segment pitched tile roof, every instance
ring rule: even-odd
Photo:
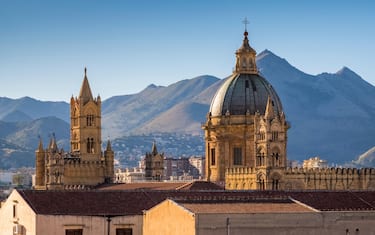
[[[99,190],[188,190],[192,191],[211,190],[224,190],[224,187],[221,186],[212,182],[204,181],[192,181],[188,182],[142,182],[134,183],[112,184],[107,184],[101,185],[96,188]]]
[[[99,216],[110,215],[114,216],[119,215],[131,215],[142,214],[142,210],[152,208],[157,201],[150,200],[146,194],[141,192],[101,191],[40,191],[27,190],[23,191],[19,191],[20,194],[37,214],[60,215],[90,215]]]
[[[144,190],[139,189],[137,190],[103,190],[81,191],[51,191],[17,190],[20,194],[30,206],[37,214],[62,215],[83,215],[102,216],[109,215],[113,216],[126,215],[142,215],[143,211],[151,208],[168,198],[180,203],[193,204],[217,204],[220,208],[219,204],[244,203],[289,203],[292,199],[300,202],[321,211],[338,211],[375,210],[375,191],[363,191],[359,192],[339,191],[330,191],[324,192],[320,191],[308,192],[265,191],[220,191],[216,190],[198,191],[174,190],[170,191]]]
[[[251,202],[229,203],[178,203],[183,207],[195,213],[211,214],[214,213],[234,213],[238,214],[249,213],[279,213],[302,212],[313,212],[313,210],[305,206],[295,203],[290,200],[283,202],[274,202],[270,201],[266,203],[262,202]]]
[[[101,185],[96,188],[99,190],[173,190],[186,184],[186,182],[141,182],[137,183],[131,183],[111,184],[107,184]]]
[[[368,210],[375,210],[375,191],[310,191],[303,191],[299,192],[289,192],[290,197],[301,202],[321,211],[345,211]]]
[[[191,181],[193,182],[189,182],[175,189],[178,190],[186,190],[195,191],[214,190],[224,190],[224,187],[221,186],[212,182],[204,181]]]

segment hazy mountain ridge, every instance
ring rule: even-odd
[[[17,99],[12,99],[4,97],[0,97],[0,120],[4,121],[4,117],[15,112],[20,112],[32,119],[35,119],[50,116],[54,116],[63,120],[69,123],[70,116],[69,118],[70,113],[69,104],[64,102],[41,101],[28,97],[24,97]]]
[[[184,101],[191,100],[209,86],[218,81],[218,78],[206,75],[187,80],[183,80],[175,83],[167,87],[154,86],[149,86],[139,93],[130,96],[116,97],[117,106],[111,106],[113,109],[104,108],[102,116],[103,130],[103,136],[111,136],[111,138],[119,137],[133,133],[139,133],[138,128],[144,125],[163,113],[167,111],[174,106]],[[110,100],[103,102],[103,106],[110,106]],[[165,132],[157,128],[153,131],[160,132]]]
[[[348,68],[344,67],[335,73],[323,73],[315,76],[307,74],[292,66],[288,62],[269,51],[265,50],[257,56],[257,63],[259,71],[275,88],[281,99],[287,119],[293,127],[288,131],[288,158],[301,160],[312,156],[319,155],[330,162],[343,163],[354,159],[375,145],[375,124],[371,120],[375,113],[375,87],[365,81],[359,76]],[[225,79],[221,79],[207,75],[180,81],[165,87],[151,84],[142,91],[136,94],[112,97],[103,101],[102,114],[103,140],[109,136],[112,139],[133,134],[164,133],[186,133],[202,136],[201,123],[205,121],[212,97]],[[38,122],[27,121],[28,117],[34,119],[47,116],[55,111],[64,120],[69,120],[69,104],[62,102],[42,102],[27,97],[16,100],[5,98],[0,98],[0,120],[21,120],[22,122],[0,122],[0,138],[7,140],[15,141],[35,150],[37,146],[35,142],[37,134],[49,135],[54,131],[58,140],[62,139],[67,144],[69,140],[69,124],[54,124],[43,119]],[[25,107],[24,103],[30,103],[34,105],[32,109]],[[45,128],[38,127],[39,122],[45,122]],[[34,141],[23,140],[33,135]],[[197,136],[201,141],[202,147],[204,141],[201,136]],[[24,125],[30,125],[34,126],[21,128]],[[120,145],[118,151],[122,151]],[[55,128],[61,126],[60,130]]]
[[[43,141],[45,148],[53,134],[55,134],[58,141],[58,146],[61,148],[68,149],[69,145],[70,125],[64,121],[55,117],[45,117],[43,118],[39,118],[30,122],[9,123],[0,121],[0,169],[3,168],[25,166],[31,166],[35,164],[35,150],[37,149],[40,137]]]
[[[260,58],[257,62],[261,72],[276,89],[283,103],[286,115],[292,126],[288,133],[288,152],[289,158],[300,159],[306,158],[312,155],[320,155],[331,162],[340,162],[349,161],[375,145],[375,126],[371,119],[375,110],[375,104],[368,101],[375,99],[375,88],[349,69],[345,67],[334,74],[325,73],[314,76],[304,73],[289,64],[269,51],[265,51],[260,54]]]

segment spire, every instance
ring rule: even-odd
[[[38,151],[43,151],[43,147],[42,138],[39,136],[38,135],[39,139]]]
[[[270,119],[274,117],[274,113],[273,102],[271,98],[269,97],[271,96],[268,96],[266,109],[265,112],[265,116],[266,118],[270,118]]]
[[[112,151],[111,144],[110,140],[108,138],[106,149],[106,151]]]
[[[79,96],[79,98],[83,100],[83,104],[86,104],[88,101],[93,100],[92,92],[91,91],[87,77],[87,69],[85,66],[84,73],[84,79],[81,88]]]
[[[248,38],[247,25],[249,22],[246,17],[243,22],[245,25],[244,37],[243,42],[241,46],[236,52],[236,62],[235,71],[236,73],[257,74],[258,72],[256,65],[255,58],[256,60],[256,51],[250,46]]]
[[[152,147],[152,153],[153,155],[157,155],[158,153],[155,141],[154,140]]]
[[[53,133],[50,141],[49,148],[51,150],[56,150],[58,149],[55,136],[55,133]]]

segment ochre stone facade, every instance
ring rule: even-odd
[[[36,151],[36,172],[35,189],[81,189],[90,186],[94,186],[99,184],[112,182],[114,174],[114,154],[109,140],[106,149],[103,153],[101,147],[101,100],[99,96],[94,99],[91,92],[85,69],[85,74],[79,97],[72,97],[70,104],[71,121],[70,126],[71,139],[70,143],[71,147],[71,152],[65,152],[61,149],[58,149],[55,137],[53,136],[48,147],[45,150],[41,140]]]
[[[145,160],[145,176],[146,180],[152,180],[161,181],[163,180],[164,172],[164,154],[162,153],[163,154],[158,153],[155,141],[152,146],[152,150],[150,153],[146,153]]]
[[[279,97],[269,82],[259,74],[255,63],[256,53],[254,49],[249,46],[248,34],[245,30],[243,44],[236,52],[236,65],[233,73],[218,90],[212,101],[206,122],[202,127],[205,132],[206,166],[206,177],[207,181],[222,182],[226,189],[243,190],[290,190],[294,189],[303,190],[357,190],[368,189],[375,190],[375,169],[344,169],[340,168],[310,169],[287,169],[287,131],[290,127],[287,121]]]

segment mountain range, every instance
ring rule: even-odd
[[[288,158],[292,160],[302,160],[314,156],[318,156],[332,163],[342,164],[356,160],[358,156],[375,146],[375,124],[372,120],[375,114],[375,87],[370,84],[348,68],[344,67],[335,73],[324,73],[316,75],[309,75],[292,66],[285,60],[274,54],[270,50],[266,50],[257,55],[257,63],[259,71],[272,85],[280,96],[287,119],[292,124],[288,132]],[[225,79],[220,79],[213,76],[205,75],[191,79],[183,80],[165,87],[152,84],[139,93],[131,95],[115,96],[103,101],[102,108],[102,129],[103,138],[110,137],[114,143],[125,136],[140,135],[148,135],[154,133],[163,133],[190,134],[199,138],[203,150],[204,142],[202,135],[201,124],[205,121],[212,97]],[[47,145],[49,137],[54,133],[64,149],[69,149],[69,104],[64,102],[45,102],[26,97],[19,99],[0,98],[0,168],[9,167],[16,165],[32,165],[34,161],[34,153],[40,136]],[[123,151],[121,145],[117,145],[115,150]],[[148,151],[151,146],[145,146]]]

